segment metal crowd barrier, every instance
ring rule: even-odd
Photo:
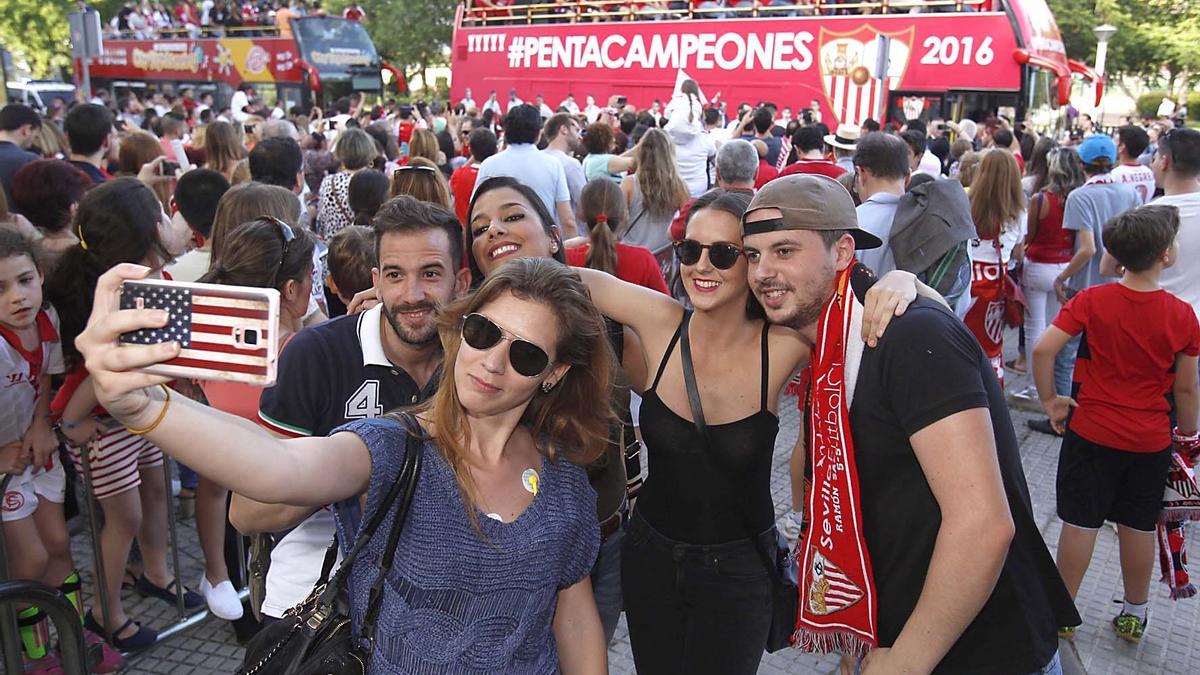
[[[83,663],[83,629],[73,605],[57,591],[31,581],[8,580],[8,560],[4,537],[4,528],[0,527],[0,650],[4,650],[4,673],[22,673],[22,650],[13,602],[34,604],[46,611],[58,632],[62,645],[62,660],[66,666],[72,657]],[[163,454],[163,479],[166,483],[168,544],[170,548],[170,563],[175,579],[175,620],[167,626],[158,629],[158,642],[208,619],[209,609],[203,608],[188,614],[184,607],[184,581],[179,560],[179,538],[175,518],[175,499],[172,493],[172,460]],[[96,596],[102,616],[108,616],[108,609],[113,600],[104,586],[104,561],[100,550],[101,506],[91,489],[92,481],[91,462],[85,447],[80,454],[83,467],[82,477],[84,492],[88,501],[88,526]],[[237,593],[242,602],[250,596],[246,571],[246,551],[244,539],[239,535],[236,539],[237,560],[236,577],[244,587]],[[55,595],[70,608],[70,621],[62,621],[58,608],[52,607]],[[0,482],[0,496],[4,494],[11,476],[5,476]],[[112,643],[112,627],[106,626],[106,638]],[[78,654],[73,640],[78,636]],[[37,587],[45,590],[38,596]],[[75,670],[67,669],[68,675]],[[69,491],[74,485],[67,485]]]
[[[158,630],[158,642],[163,640],[205,620],[209,615],[207,608],[202,608],[189,615],[185,610],[184,599],[184,580],[179,559],[175,501],[172,488],[171,459],[164,454],[163,472],[165,485],[170,555],[173,575],[176,580],[175,588],[176,604],[175,621],[167,626]],[[104,617],[108,616],[112,600],[108,595],[104,582],[104,564],[100,550],[99,534],[101,526],[99,514],[100,507],[92,489],[92,472],[87,447],[81,449],[82,479],[88,506],[89,528],[98,600]],[[237,542],[238,579],[245,585],[249,581],[246,572],[246,555],[243,538],[239,535]],[[244,601],[249,595],[248,587],[243,587],[239,592],[239,599]],[[106,638],[112,643],[111,627],[106,625]]]
[[[65,675],[85,675],[89,672],[82,628],[76,609],[64,594],[39,582],[24,580],[0,581],[0,606],[4,619],[0,626],[3,642],[5,673],[19,673],[23,672],[20,641],[17,629],[14,605],[18,603],[33,605],[45,612],[55,627],[60,645],[60,663]]]

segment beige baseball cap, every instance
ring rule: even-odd
[[[822,175],[794,174],[772,180],[755,194],[742,220],[744,236],[782,230],[846,230],[854,238],[856,250],[879,248],[883,243],[878,237],[858,227],[856,209],[849,192],[837,181]],[[757,210],[767,208],[779,209],[783,217],[747,222],[746,217]]]

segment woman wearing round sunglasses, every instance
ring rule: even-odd
[[[614,635],[623,604],[620,583],[621,524],[627,502],[635,499],[640,488],[640,447],[633,429],[629,403],[629,382],[641,377],[644,360],[635,334],[610,319],[606,323],[610,343],[619,361],[637,366],[638,370],[631,373],[627,365],[619,370],[617,382],[607,397],[594,400],[600,408],[611,402],[620,423],[612,429],[610,444],[604,457],[588,469],[590,481],[597,494],[597,517],[601,525],[601,549],[593,568],[592,581],[607,644]],[[480,183],[468,210],[469,264],[474,285],[494,274],[509,262],[525,258],[552,258],[565,265],[567,261],[562,241],[544,204],[532,189],[509,177],[495,177]]]
[[[241,494],[263,502],[318,506],[366,493],[365,513],[372,513],[399,475],[409,434],[420,434],[423,465],[386,584],[368,668],[371,673],[423,672],[606,673],[606,649],[588,575],[599,541],[593,493],[583,467],[605,451],[612,412],[595,401],[607,401],[614,364],[603,319],[588,299],[586,289],[569,269],[547,260],[520,260],[497,271],[473,294],[445,306],[438,323],[446,360],[438,393],[410,416],[355,421],[324,438],[270,439],[244,420],[164,392],[162,378],[134,370],[176,356],[178,344],[120,347],[116,342],[121,332],[164,325],[164,316],[149,310],[118,310],[120,282],[145,276],[145,267],[118,265],[99,280],[91,321],[79,342],[102,403],[112,415],[172,455]],[[350,570],[350,615],[359,626],[388,532],[382,527]]]
[[[809,347],[795,330],[769,326],[749,287],[740,220],[751,199],[747,194],[714,189],[698,198],[690,211],[684,239],[676,245],[681,277],[694,310],[687,311],[673,299],[592,270],[580,270],[601,312],[633,329],[643,343],[648,377],[634,384],[643,392],[640,427],[652,464],[627,531],[621,569],[626,611],[635,663],[639,672],[708,672],[734,675],[757,672],[770,625],[771,583],[760,551],[775,551],[774,510],[770,482],[773,452],[778,429],[777,398],[795,369],[808,359]],[[900,273],[876,283],[874,309],[889,314],[915,299],[913,276]],[[693,421],[681,357],[680,335],[685,322],[689,327],[690,352],[708,433],[703,439]]]

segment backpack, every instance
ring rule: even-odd
[[[968,250],[968,242],[977,236],[966,192],[956,179],[937,179],[914,187],[900,198],[894,218],[888,244],[894,256],[897,268],[915,274],[919,279],[939,292],[953,306],[958,298],[970,288],[971,266]]]

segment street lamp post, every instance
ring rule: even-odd
[[[1093,28],[1093,32],[1097,39],[1097,49],[1095,65],[1095,70],[1098,77],[1104,77],[1108,46],[1108,42],[1118,30],[1115,26],[1107,23]],[[1103,100],[1095,108],[1098,123],[1102,109]],[[1100,85],[1097,83],[1093,83],[1093,88]]]

